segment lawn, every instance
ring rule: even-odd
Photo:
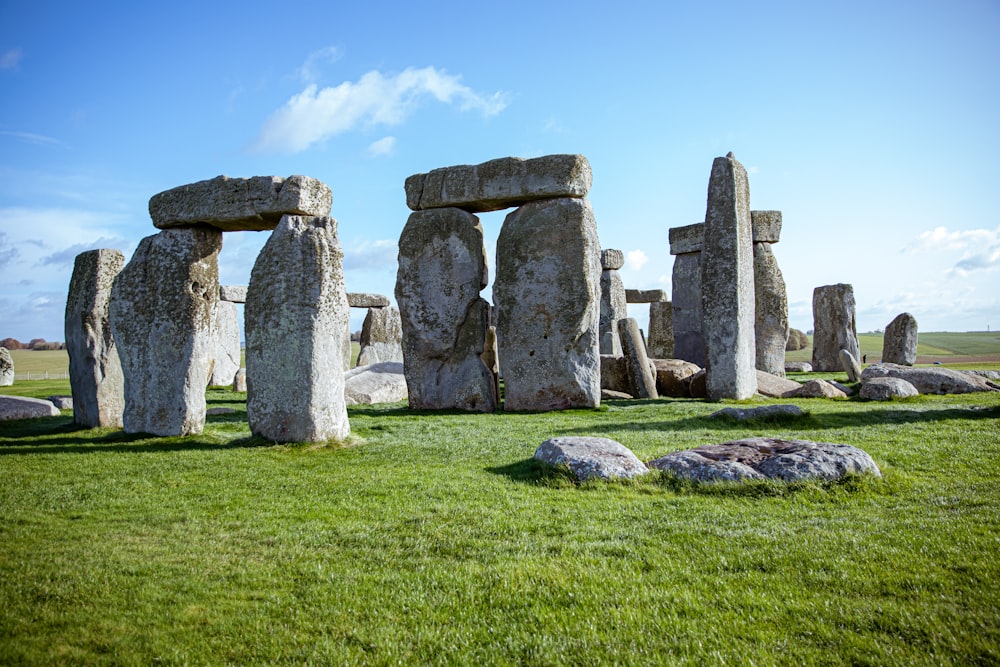
[[[1000,471],[992,462],[1000,455],[1000,394],[921,398],[890,404],[843,400],[790,400],[810,413],[794,421],[740,424],[707,419],[720,405],[691,400],[609,401],[601,409],[535,414],[412,413],[401,404],[351,408],[352,439],[346,446],[280,446],[252,437],[247,429],[244,396],[213,388],[209,407],[233,407],[235,414],[210,417],[204,435],[181,438],[150,438],[108,430],[79,430],[64,416],[0,427],[0,664],[996,664],[1000,659]],[[616,438],[646,460],[679,449],[753,435],[783,436],[854,444],[871,453],[885,476],[828,484],[697,487],[657,474],[629,483],[579,485],[530,459],[536,447],[547,438],[568,433]],[[65,383],[49,381],[4,388],[12,393],[68,393]]]

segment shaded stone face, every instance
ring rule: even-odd
[[[498,313],[497,331],[500,363],[505,383],[505,411],[539,411],[580,407],[596,407],[600,402],[599,324],[600,310],[600,247],[593,213],[588,200],[563,198],[530,203],[518,208],[506,217],[497,242],[497,272],[493,294]]]
[[[65,311],[65,337],[70,369],[70,381],[74,402],[74,422],[87,427],[121,427],[124,408],[124,380],[117,349],[114,343],[109,317],[110,302],[113,282],[124,266],[124,256],[120,251],[112,249],[99,249],[81,253],[75,259]]]
[[[911,313],[901,313],[885,329],[883,343],[882,362],[911,366],[916,362],[918,339],[918,328],[916,318]]]
[[[656,359],[672,359],[674,354],[673,305],[669,300],[650,304],[649,311],[649,324],[646,345],[649,356]]]
[[[624,286],[620,274],[617,270],[602,270],[600,285],[601,289],[600,318],[599,324],[600,344],[600,353],[621,356],[622,350],[617,323],[627,316],[627,305]]]
[[[601,265],[603,271],[612,270],[620,270],[624,265],[625,261],[623,252],[618,249],[603,249],[601,252]]]
[[[359,355],[357,366],[362,366],[387,362],[403,362],[401,319],[399,309],[391,307],[369,308],[362,328]]]
[[[786,288],[781,271],[773,254],[769,243],[753,243],[753,252],[755,306],[756,368],[772,375],[784,377],[784,360],[788,337],[788,308]]]
[[[481,358],[490,316],[489,304],[478,295],[488,279],[482,228],[477,217],[455,207],[412,212],[400,236],[398,266],[395,294],[401,318],[403,357],[410,407],[416,409],[459,409],[484,412],[494,411],[498,404],[495,378]]]
[[[216,341],[213,372],[209,381],[209,385],[227,386],[233,383],[236,372],[240,369],[241,355],[240,330],[235,302],[219,301],[216,306],[215,323]]]
[[[651,303],[666,302],[668,298],[666,291],[660,289],[646,290],[626,289],[626,302],[632,304]]]
[[[122,424],[127,433],[143,432],[163,436],[197,434],[203,430],[205,415],[205,389],[212,371],[215,344],[214,315],[219,294],[218,255],[222,245],[222,233],[206,225],[181,229],[166,230],[143,239],[130,260],[114,280],[110,305],[110,322],[124,377],[125,405]]]
[[[701,252],[678,254],[673,262],[672,283],[674,338],[674,357],[701,366],[705,366],[705,356],[704,339],[702,331],[701,280]]]
[[[840,350],[847,350],[856,359],[860,357],[860,350],[856,332],[856,311],[853,287],[848,284],[837,284],[814,288],[813,301],[814,333],[813,340],[812,365],[814,372],[834,372],[841,371]]]
[[[251,431],[255,434],[278,442],[314,442],[346,438],[350,431],[344,393],[343,346],[348,343],[343,335],[349,316],[336,219],[327,217],[285,216],[261,251],[253,267],[245,305],[247,384],[247,416]]]

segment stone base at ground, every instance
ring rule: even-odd
[[[60,416],[60,410],[52,402],[40,399],[25,397],[0,395],[0,421],[25,419],[54,416]]]
[[[597,479],[634,478],[648,472],[647,467],[628,449],[619,443],[605,438],[580,436],[578,437],[558,437],[547,440],[540,445],[534,455],[534,459],[553,466],[566,465],[576,478],[582,481]]]
[[[407,388],[402,362],[384,362],[380,363],[357,367],[345,373],[344,379],[346,404],[351,405],[395,402],[407,400]]]

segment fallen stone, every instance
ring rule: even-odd
[[[670,228],[668,231],[668,235],[670,247],[670,254],[677,255],[702,252],[703,248],[704,223],[696,223],[694,224],[680,227]]]
[[[706,375],[706,371],[703,369],[689,377],[686,381],[688,389],[688,393],[691,398],[707,398]]]
[[[413,211],[435,208],[456,207],[471,213],[486,212],[519,206],[536,200],[568,197],[581,198],[586,196],[592,184],[592,174],[589,162],[583,155],[550,155],[527,160],[514,157],[500,158],[476,165],[462,165],[436,169],[428,173],[416,174],[407,178],[404,185],[407,205]]]
[[[863,385],[878,377],[893,377],[903,379],[915,387],[920,394],[959,394],[992,391],[1000,391],[1000,385],[993,384],[986,378],[946,368],[930,368],[914,367],[892,364],[875,364],[866,368],[860,377]]]
[[[1000,371],[994,370],[963,370],[961,372],[985,378],[988,380],[1000,380]]]
[[[407,400],[407,387],[402,362],[383,362],[370,365],[357,367],[345,373],[345,398],[348,405],[387,403]]]
[[[786,398],[846,398],[847,394],[830,383],[823,380],[812,380],[805,382],[798,390],[782,396]]]
[[[363,366],[387,362],[403,362],[402,337],[402,329],[400,313],[394,306],[379,308],[369,308],[361,332],[359,357],[356,366]]]
[[[630,400],[635,398],[632,395],[627,393],[608,389],[602,389],[601,392],[602,400],[606,399],[615,400]]]
[[[651,359],[656,371],[656,385],[659,396],[680,398],[689,396],[689,384],[691,376],[703,370],[695,364],[679,359]]]
[[[885,328],[883,340],[882,362],[911,366],[916,362],[918,340],[918,328],[916,318],[911,313],[902,313],[895,318]]]
[[[644,290],[630,289],[625,289],[626,298],[626,302],[630,304],[653,303],[666,302],[669,298],[665,290],[659,289]]]
[[[160,229],[189,226],[202,222],[222,231],[270,230],[275,228],[284,215],[329,216],[332,203],[332,194],[329,187],[321,181],[306,176],[294,175],[287,178],[272,176],[260,176],[248,178],[232,178],[223,176],[173,188],[153,196],[149,203],[149,212],[155,226]]]
[[[812,357],[812,368],[818,372],[835,372],[841,370],[839,350],[847,350],[857,359],[861,357],[856,330],[856,309],[853,288],[850,284],[837,284],[814,288],[813,303],[814,331]]]
[[[806,414],[796,405],[767,405],[753,408],[744,408],[728,407],[709,415],[710,418],[727,418],[739,421],[745,421],[759,419],[777,419],[793,417],[801,417]]]
[[[47,397],[47,400],[61,410],[73,410],[74,408],[73,397],[64,395],[55,395]]]
[[[232,392],[244,393],[247,391],[246,368],[240,368],[235,375],[232,386]]]
[[[377,308],[388,307],[391,303],[388,297],[380,294],[370,293],[357,293],[347,292],[347,298],[349,306],[353,308]]]
[[[834,387],[839,390],[843,392],[846,396],[850,396],[857,392],[855,388],[839,382],[835,380],[828,380],[827,382]]]
[[[910,383],[903,379],[891,377],[873,377],[861,386],[860,397],[867,400],[885,401],[900,398],[905,398],[919,395],[917,389]]]
[[[757,393],[765,396],[778,398],[785,397],[794,392],[798,391],[802,385],[796,381],[777,376],[758,370],[757,373]]]
[[[812,365],[807,362],[785,362],[785,373],[794,372],[812,372]]]
[[[656,375],[646,354],[645,345],[640,334],[637,322],[634,318],[625,318],[619,322],[619,335],[622,343],[624,360],[628,381],[629,393],[638,398],[647,399],[655,399],[659,398],[656,386]]]
[[[225,285],[220,285],[220,300],[233,303],[238,303],[242,304],[246,302],[247,286]]]
[[[632,478],[648,473],[648,469],[631,451],[616,441],[605,438],[582,436],[558,437],[547,440],[540,445],[534,455],[535,460],[554,466],[566,466],[578,480]]]
[[[880,469],[866,452],[852,445],[761,437],[756,437],[713,445],[707,445],[666,455],[649,463],[650,467],[670,472],[679,478],[702,482],[736,481],[772,479],[788,482],[797,482],[815,479],[826,480],[837,480],[849,474],[868,474],[881,477]]]
[[[859,382],[862,371],[860,364],[855,356],[849,350],[843,349],[839,351],[839,357],[842,368],[847,373],[849,382]]]
[[[61,411],[50,401],[27,397],[0,395],[0,421],[27,419],[42,417],[59,416]]]
[[[15,375],[13,359],[8,349],[4,347],[0,347],[0,386],[10,386],[14,384]]]

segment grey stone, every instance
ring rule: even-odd
[[[758,370],[756,374],[757,376],[757,393],[770,397],[786,397],[796,392],[801,388],[801,384],[792,380],[777,376]]]
[[[622,342],[623,354],[628,381],[628,392],[637,398],[648,399],[655,399],[659,397],[656,386],[656,372],[652,370],[636,320],[632,318],[625,318],[619,322],[619,334]]]
[[[905,380],[915,387],[920,394],[958,394],[991,391],[997,391],[1000,386],[992,383],[986,378],[946,368],[917,368],[900,365],[883,363],[868,366],[861,375],[861,381],[863,385],[878,377],[893,377]]]
[[[590,164],[583,155],[551,155],[527,160],[514,157],[500,158],[476,165],[462,165],[436,169],[428,173],[410,176],[405,182],[407,206],[414,211],[434,208],[455,207],[472,213],[492,211],[518,206],[537,200],[568,197],[579,198],[585,197],[591,187],[592,175]]]
[[[238,320],[237,308],[235,302],[220,301],[216,304],[215,319],[216,345],[214,352],[214,367],[208,384],[215,386],[227,386],[232,384],[236,373],[240,368],[242,351],[240,337],[241,332]]]
[[[242,304],[246,302],[247,286],[225,285],[220,285],[220,300],[233,303],[238,303]]]
[[[602,400],[631,400],[635,398],[628,393],[607,389],[601,389],[601,396]]]
[[[798,390],[784,395],[787,398],[846,398],[847,394],[830,383],[823,380],[811,380],[804,383]]]
[[[601,252],[601,265],[603,271],[612,270],[619,270],[624,266],[625,260],[623,251],[618,249],[603,249]]]
[[[812,368],[818,372],[835,372],[841,370],[839,351],[844,349],[851,353],[856,359],[861,357],[856,330],[856,309],[853,288],[850,284],[836,284],[814,288],[813,303],[814,333],[813,337]]]
[[[130,260],[114,281],[109,311],[111,329],[123,372],[125,401],[123,424],[125,432],[171,436],[197,434],[203,430],[206,406],[205,389],[212,371],[215,344],[214,315],[219,294],[218,273],[218,254],[222,246],[222,232],[210,227],[195,227],[165,230],[143,239]]]
[[[1000,380],[1000,371],[992,370],[964,370],[960,372],[975,375],[985,378],[988,380]]]
[[[625,360],[623,356],[600,354],[600,363],[601,388],[622,393],[629,393],[630,386],[628,378],[628,374]]]
[[[15,377],[14,362],[9,350],[4,347],[0,347],[0,386],[10,386],[14,384]]]
[[[508,411],[538,411],[599,406],[600,400],[599,324],[600,316],[600,248],[595,221],[589,200],[563,198],[527,203],[506,216],[497,241],[497,273],[493,288],[494,302],[498,310],[497,332],[501,368],[505,383],[504,409]]]
[[[46,398],[49,401],[60,410],[70,410],[74,409],[73,397],[64,395],[53,395]]]
[[[61,411],[50,401],[27,397],[0,395],[0,421],[30,419],[42,417],[59,416]]]
[[[345,439],[350,432],[344,392],[343,347],[346,342],[343,335],[349,315],[342,264],[343,255],[337,234],[337,221],[328,217],[285,216],[277,226],[262,249],[252,269],[245,310],[246,337],[247,417],[252,434],[279,442],[315,442]]]
[[[918,328],[916,318],[911,313],[902,313],[892,320],[885,330],[883,339],[882,362],[911,366],[916,362],[918,340]]]
[[[400,236],[398,268],[395,295],[401,317],[404,370],[409,393],[409,406],[414,409],[458,409],[491,413],[497,408],[496,377],[481,359],[489,326],[490,306],[479,294],[488,279],[482,228],[476,216],[456,208],[412,212]]]
[[[828,380],[827,382],[834,387],[842,392],[847,396],[851,396],[856,392],[855,388],[841,383],[835,380]]]
[[[600,284],[601,292],[599,330],[600,336],[600,354],[622,355],[621,343],[618,331],[618,322],[627,316],[627,305],[624,286],[620,275],[617,270],[604,269],[601,274]]]
[[[782,212],[777,210],[756,210],[751,211],[752,233],[753,243],[766,243],[770,244],[777,243],[780,239],[780,235],[782,224]]]
[[[246,368],[240,368],[235,375],[233,380],[232,389],[233,392],[241,393],[245,393],[247,390]]]
[[[807,362],[785,362],[784,368],[786,373],[793,372],[812,372],[812,365]]]
[[[534,456],[535,460],[554,466],[566,466],[578,480],[634,478],[647,473],[648,469],[630,450],[617,442],[606,438],[582,436],[552,438],[542,443],[537,449]]]
[[[793,417],[802,417],[805,413],[796,405],[767,405],[753,408],[744,408],[728,407],[709,415],[710,418],[727,418],[739,421],[746,421],[758,419],[777,419]]]
[[[843,348],[839,353],[839,358],[842,369],[847,373],[849,382],[859,382],[861,377],[862,370],[859,362],[851,352]]]
[[[391,303],[389,298],[383,295],[372,293],[357,293],[347,292],[348,305],[353,308],[375,308],[388,307]]]
[[[626,289],[625,292],[626,298],[626,302],[632,304],[668,302],[669,298],[665,290],[659,289],[646,290]]]
[[[329,187],[319,180],[305,176],[294,175],[287,178],[272,176],[260,176],[248,178],[233,178],[222,176],[177,187],[154,195],[149,201],[149,212],[155,226],[160,229],[204,223],[223,231],[258,230],[273,230],[284,215],[329,216],[332,203],[332,194]]]
[[[910,383],[900,378],[888,377],[873,377],[861,386],[860,397],[869,400],[884,401],[920,395],[917,389]]]
[[[656,385],[658,396],[677,397],[689,397],[689,379],[703,369],[685,360],[673,359],[655,358],[650,360],[654,366],[656,375]]]
[[[748,179],[745,169],[731,154],[714,160],[709,186],[701,267],[702,328],[705,340],[707,396],[710,400],[751,398],[756,390],[755,360],[753,257]]]
[[[386,403],[403,401],[407,400],[407,387],[402,363],[391,361],[356,367],[345,374],[345,397],[347,405]]]
[[[674,336],[674,358],[682,359],[703,367],[705,363],[705,348],[702,324],[701,269],[701,252],[680,254],[674,260],[672,274],[672,296]]]
[[[673,304],[669,301],[652,303],[649,307],[649,330],[646,343],[648,355],[658,359],[670,359],[674,357]]]
[[[124,266],[124,256],[120,251],[112,249],[98,249],[80,253],[75,259],[65,310],[65,337],[68,356],[71,391],[75,399],[74,422],[86,427],[121,427],[125,402],[123,374],[109,319],[110,300],[114,280]]]
[[[697,223],[681,227],[669,228],[668,233],[671,255],[677,255],[701,252],[703,248],[704,228],[704,223]]]
[[[369,308],[362,328],[357,366],[363,366],[387,362],[403,362],[401,317],[398,308],[389,306],[382,308]]]
[[[788,303],[785,283],[780,269],[768,243],[753,243],[753,254],[755,305],[755,338],[756,368],[772,375],[783,376],[785,353],[789,333],[788,318]]]
[[[849,474],[868,474],[881,477],[879,468],[866,452],[852,445],[774,438],[756,437],[713,445],[707,445],[666,455],[649,463],[649,467],[667,471],[681,478],[704,482],[735,481],[770,479],[792,482],[812,480],[837,480]]]

